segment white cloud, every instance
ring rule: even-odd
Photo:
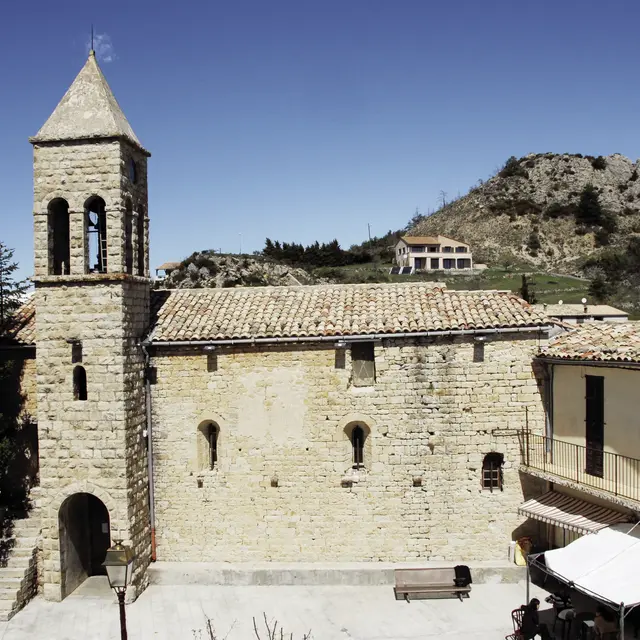
[[[117,59],[117,57],[110,37],[107,33],[99,34],[95,33],[93,37],[93,48],[99,61],[103,63],[110,63]],[[87,44],[87,49],[91,50],[91,40]]]

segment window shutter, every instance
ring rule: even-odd
[[[375,382],[375,370],[374,347],[373,342],[364,342],[362,343],[354,343],[351,348],[352,356],[352,378],[354,386],[372,386]]]

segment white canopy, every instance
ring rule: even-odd
[[[565,547],[543,553],[547,568],[567,582],[572,582],[578,590],[582,590],[618,606],[622,603],[627,607],[640,604],[640,582],[638,575],[640,564],[640,526],[626,523],[611,526],[579,538]]]

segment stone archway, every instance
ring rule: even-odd
[[[61,598],[65,597],[72,593],[88,576],[103,575],[105,571],[102,565],[106,552],[110,545],[110,522],[108,509],[100,499],[90,493],[77,493],[68,497],[61,505],[58,513],[59,529],[61,585]]]

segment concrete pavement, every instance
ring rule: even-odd
[[[311,630],[313,640],[413,640],[433,638],[452,640],[494,640],[502,638],[511,631],[510,611],[525,601],[525,584],[475,584],[470,598],[461,602],[456,599],[421,600],[408,603],[395,600],[392,588],[385,586],[245,586],[151,586],[132,604],[126,607],[129,640],[209,640],[205,629],[207,616],[212,619],[216,640],[256,640],[252,619],[256,616],[262,640],[266,639],[262,615],[281,621],[286,634],[293,634],[294,640],[302,640],[303,634]],[[117,606],[103,578],[92,578],[75,593],[60,603],[47,602],[39,596],[9,622],[0,624],[0,639],[5,640],[116,640],[120,638]],[[533,587],[532,595],[546,594]]]

